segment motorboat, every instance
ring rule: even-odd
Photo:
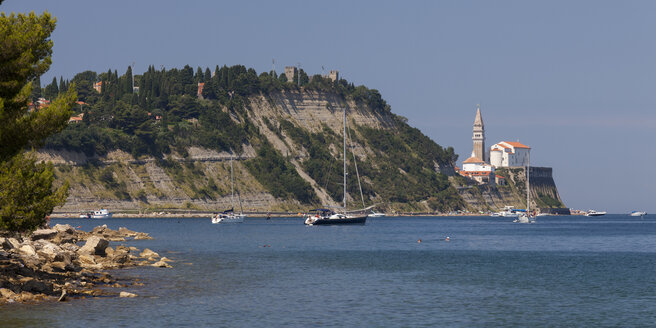
[[[84,213],[80,214],[79,218],[90,219],[105,219],[112,218],[112,213],[111,213],[106,209],[99,209],[101,210],[97,210]]]
[[[590,210],[585,213],[585,216],[594,217],[598,216],[602,216],[608,213],[606,211],[602,211]]]
[[[639,216],[641,217],[648,214],[644,211],[632,211],[629,215],[634,217],[638,217]]]
[[[503,210],[499,212],[494,213],[490,216],[497,217],[518,217],[519,215],[520,210],[514,209],[514,206],[505,206]]]
[[[384,217],[385,215],[385,213],[372,211],[368,216],[374,218]]]

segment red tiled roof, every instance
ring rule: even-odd
[[[467,159],[462,163],[483,163],[485,162],[476,157],[471,157]]]
[[[504,141],[505,143],[510,145],[515,148],[523,148],[530,149],[530,147],[522,144],[518,142],[512,142]]]

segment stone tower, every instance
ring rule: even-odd
[[[334,82],[338,80],[339,80],[339,72],[336,70],[330,70],[328,77],[330,79]]]
[[[477,104],[477,111],[473,127],[473,138],[472,136],[473,144],[473,156],[485,162],[489,162],[486,156],[485,147],[485,143],[484,126],[480,110],[480,106]]]
[[[288,81],[291,82],[295,81],[293,76],[297,74],[297,67],[293,66],[286,66],[285,69],[285,74],[287,78]]]

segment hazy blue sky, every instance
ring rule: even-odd
[[[52,68],[42,79],[44,84],[61,75],[67,79],[84,70],[105,71],[116,68],[121,74],[135,61],[135,73],[143,73],[149,64],[171,68],[243,64],[260,72],[270,70],[273,58],[279,73],[284,65],[300,64],[309,74],[321,73],[321,67],[339,70],[344,79],[379,90],[395,112],[443,146],[453,146],[460,155],[459,163],[472,153],[471,136],[476,104],[481,104],[488,145],[504,140],[522,142],[532,147],[532,165],[553,167],[555,180],[566,206],[578,209],[593,209],[622,213],[635,209],[656,213],[656,173],[650,169],[656,160],[653,142],[656,138],[656,1],[260,1],[41,1],[7,0],[0,8],[4,12],[49,11],[59,19],[52,39],[55,43]]]

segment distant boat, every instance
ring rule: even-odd
[[[211,217],[211,224],[226,223],[243,223],[245,216],[243,213],[243,209],[241,209],[241,203],[239,193],[237,193],[240,207],[240,213],[238,214],[234,213],[234,183],[233,164],[232,155],[230,160],[231,176],[231,186],[232,194],[231,198],[232,208],[216,214]]]
[[[80,214],[79,218],[90,219],[103,219],[110,218],[112,217],[112,213],[111,213],[106,209],[100,209],[100,210],[89,212],[84,213]]]
[[[645,215],[646,215],[648,214],[644,211],[632,211],[630,214],[630,216],[636,217],[640,216],[641,217]]]
[[[240,213],[241,214],[238,214],[234,213],[233,209],[230,209],[216,214],[212,217],[211,221],[213,224],[224,223],[242,223],[244,220],[245,215]]]
[[[372,210],[370,214],[367,216],[375,218],[384,217],[386,213],[376,212]]]
[[[530,152],[528,155],[528,160],[526,168],[526,203],[527,201],[526,207],[526,211],[519,214],[519,216],[512,222],[521,223],[535,223],[536,221],[534,213],[531,213],[530,208],[530,179],[529,175],[530,169]]]
[[[306,216],[305,225],[330,225],[353,224],[365,224],[368,216],[367,214],[359,214],[361,215],[353,214],[337,213],[329,209],[318,208],[309,211],[312,212]]]
[[[337,213],[334,211],[326,209],[317,209],[311,210],[315,214],[306,216],[304,223],[309,226],[318,225],[356,224],[365,224],[368,216],[367,211],[370,211],[373,206],[361,210],[353,211],[347,211],[347,171],[346,156],[347,158],[346,143],[347,134],[346,125],[346,109],[345,107],[343,121],[344,119],[343,154],[343,209],[342,213]],[[358,173],[358,183],[360,182]],[[356,167],[356,175],[357,173],[357,165]]]
[[[519,211],[515,209],[514,210],[514,206],[505,206],[503,210],[495,213],[493,213],[489,216],[498,217],[518,217],[519,215]]]
[[[588,210],[590,211],[586,212],[585,216],[589,216],[591,217],[598,216],[602,216],[608,213],[606,211],[602,211]]]

